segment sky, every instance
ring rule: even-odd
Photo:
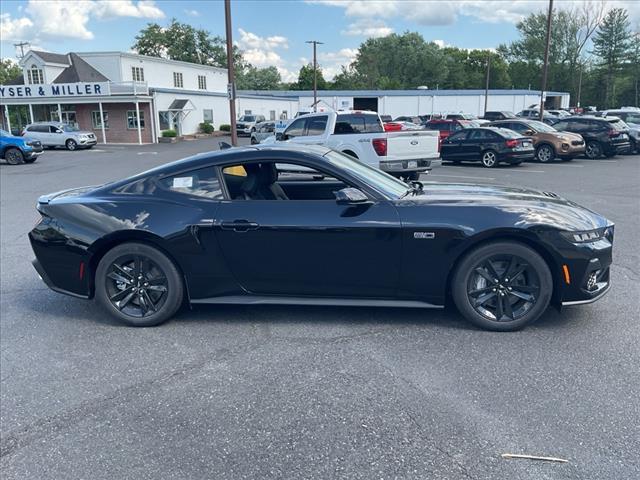
[[[518,38],[516,23],[530,13],[546,10],[548,0],[382,0],[232,0],[233,41],[244,51],[246,60],[259,67],[276,66],[284,81],[295,81],[300,67],[311,61],[312,47],[304,42],[313,39],[324,43],[318,47],[318,61],[323,70],[325,78],[330,79],[353,60],[359,45],[368,38],[409,31],[419,32],[427,41],[469,49],[493,49]],[[0,5],[0,53],[3,58],[16,58],[16,49],[13,44],[19,41],[29,41],[32,48],[59,53],[97,51],[130,51],[137,33],[151,21],[165,26],[172,18],[209,31],[214,35],[224,36],[224,3],[218,0],[197,1],[141,0],[1,0]],[[555,6],[577,8],[586,2],[598,3],[604,1],[607,8],[623,6],[629,11],[635,30],[640,30],[640,0],[555,0]]]

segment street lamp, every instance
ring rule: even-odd
[[[317,69],[316,52],[318,44],[323,44],[323,42],[314,40],[310,41],[306,41],[305,43],[313,45],[313,69],[314,75],[313,80],[314,102],[313,101],[314,112],[317,111]]]

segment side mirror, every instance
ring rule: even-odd
[[[63,132],[63,130],[59,129],[57,129],[56,132],[58,134],[62,134]]]
[[[285,137],[284,133],[280,132],[279,132],[277,133],[276,134],[276,139],[277,141],[281,141],[285,140]]]
[[[529,129],[524,132],[524,135],[529,136],[535,135],[534,134],[535,132],[533,130]]]
[[[339,205],[361,205],[365,204],[370,203],[370,201],[366,194],[356,188],[348,187],[335,192],[336,202]]]

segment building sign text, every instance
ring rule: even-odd
[[[74,97],[97,96],[106,96],[110,95],[110,87],[109,82],[97,82],[95,83],[77,83],[55,84],[9,85],[0,85],[0,98],[25,98],[25,99],[45,97]]]

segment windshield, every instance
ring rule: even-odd
[[[75,126],[71,125],[66,125],[66,123],[63,127],[63,130],[67,132],[72,132],[79,131],[79,128]]]
[[[239,121],[250,122],[256,121],[255,120],[255,116],[249,115],[245,115],[240,117]]]
[[[530,124],[533,128],[539,132],[548,133],[557,132],[557,130],[551,126],[539,121],[534,121],[533,119],[530,123]]]
[[[379,170],[369,166],[350,156],[332,150],[323,156],[329,163],[338,168],[346,171],[355,177],[392,199],[396,199],[401,197],[407,193],[409,186],[403,182]]]

